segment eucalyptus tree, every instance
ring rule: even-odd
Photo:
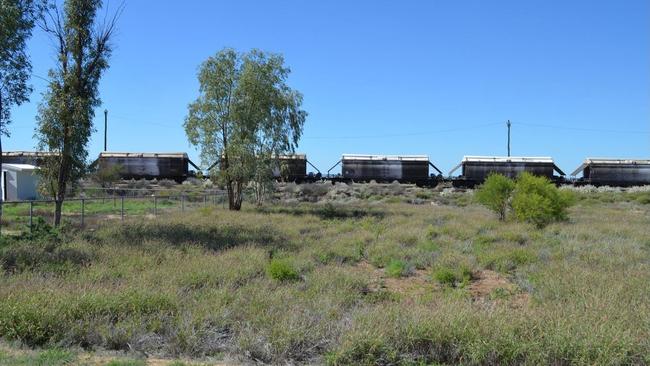
[[[42,4],[35,0],[0,0],[0,167],[2,163],[2,136],[9,136],[8,126],[11,122],[11,108],[28,101],[32,90],[28,82],[31,71],[31,63],[27,53],[27,41],[31,36],[35,21]],[[0,221],[2,216],[2,207],[0,203]],[[4,198],[0,194],[0,202]]]
[[[200,86],[198,99],[188,105],[188,114],[185,120],[184,127],[191,145],[199,147],[203,163],[216,162],[216,175],[221,183],[226,186],[230,210],[240,210],[244,186],[253,182],[258,203],[272,178],[271,171],[277,166],[280,155],[294,152],[302,132],[307,113],[301,109],[302,95],[288,86],[287,81],[290,71],[281,55],[255,50],[243,54],[227,47],[206,60],[199,68],[198,77]]]
[[[35,135],[38,139],[40,148],[59,153],[55,156],[46,160],[40,170],[45,190],[54,197],[55,203],[54,225],[59,226],[61,218],[61,210],[67,189],[74,185],[86,169],[87,147],[93,128],[94,109],[100,105],[99,84],[102,75],[109,66],[108,61],[112,51],[112,41],[117,19],[123,8],[122,6],[109,18],[96,19],[102,6],[102,0],[65,0],[61,10],[55,1],[48,6],[39,24],[43,30],[50,35],[55,45],[57,66],[49,71],[50,81],[37,117],[38,124]]]

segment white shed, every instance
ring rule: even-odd
[[[37,168],[36,166],[28,164],[2,164],[2,172],[1,181],[2,197],[3,201],[32,200],[39,198],[37,187],[39,178],[36,172]]]

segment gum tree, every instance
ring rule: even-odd
[[[284,60],[281,55],[254,50],[247,53],[240,53],[228,48],[207,59],[199,68],[198,77],[200,86],[199,97],[189,105],[184,127],[190,143],[200,149],[201,157],[204,164],[216,163],[215,172],[220,182],[226,186],[229,200],[229,210],[240,210],[243,190],[248,183],[252,183],[259,204],[265,190],[272,178],[272,170],[277,164],[280,155],[294,152],[302,132],[307,113],[301,109],[303,95],[287,86],[287,80],[290,70],[284,66]]]
[[[49,72],[50,81],[37,117],[38,124],[36,132],[40,148],[58,153],[57,156],[47,159],[40,170],[46,191],[54,197],[55,203],[54,226],[60,225],[62,204],[66,196],[66,190],[75,183],[86,169],[87,145],[93,129],[94,109],[101,104],[98,87],[101,76],[108,67],[108,62],[112,49],[111,42],[115,29],[116,22],[122,7],[106,22],[106,18],[97,20],[98,12],[102,5],[102,0],[66,0],[61,10],[53,2],[44,14],[40,23],[41,28],[50,35],[56,47],[56,67]]]
[[[31,36],[37,15],[41,8],[41,3],[33,0],[0,0],[0,167],[2,163],[2,136],[9,136],[8,126],[11,122],[11,108],[28,101],[32,90],[28,83],[31,71],[31,63],[26,51],[26,42]],[[0,221],[2,216],[2,207],[0,203]],[[0,201],[4,198],[0,194]]]

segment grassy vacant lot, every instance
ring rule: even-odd
[[[219,195],[211,196],[187,196],[182,203],[180,196],[162,197],[157,198],[155,205],[152,196],[138,197],[124,197],[124,216],[133,216],[154,215],[154,206],[156,214],[164,215],[175,214],[179,211],[209,205],[221,205],[226,197]],[[93,225],[98,221],[114,218],[121,218],[121,198],[117,196],[112,198],[100,199],[87,199],[84,204],[85,223]],[[19,232],[28,230],[30,204],[25,202],[3,202],[3,232]],[[81,216],[82,202],[77,200],[68,200],[63,203],[63,224],[72,226],[81,224]],[[34,202],[32,207],[33,211],[33,221],[40,217],[50,223],[53,218],[54,202]]]
[[[467,196],[434,204],[423,193],[418,205],[377,201],[344,204],[300,203],[253,208],[234,213],[211,207],[181,216],[107,224],[94,231],[65,234],[60,242],[50,238],[8,242],[1,249],[3,272],[0,284],[0,336],[7,342],[19,342],[28,347],[83,348],[89,350],[127,350],[130,355],[286,363],[377,364],[650,364],[650,206],[643,200],[620,193],[603,196],[584,194],[570,213],[570,221],[539,229],[513,222],[500,223],[490,212],[473,204]]]

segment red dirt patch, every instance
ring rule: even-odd
[[[369,292],[386,291],[410,297],[416,297],[424,294],[428,291],[435,289],[436,285],[430,280],[428,271],[424,270],[416,270],[415,273],[407,277],[393,278],[387,276],[384,269],[380,269],[375,267],[366,261],[360,261],[355,267],[355,269],[370,275],[371,281],[369,287]]]
[[[480,303],[485,303],[490,301],[505,302],[514,307],[521,307],[527,304],[529,299],[528,294],[522,293],[517,286],[505,277],[494,271],[488,270],[483,270],[474,274],[476,278],[471,283],[469,287],[469,291],[473,299]]]

